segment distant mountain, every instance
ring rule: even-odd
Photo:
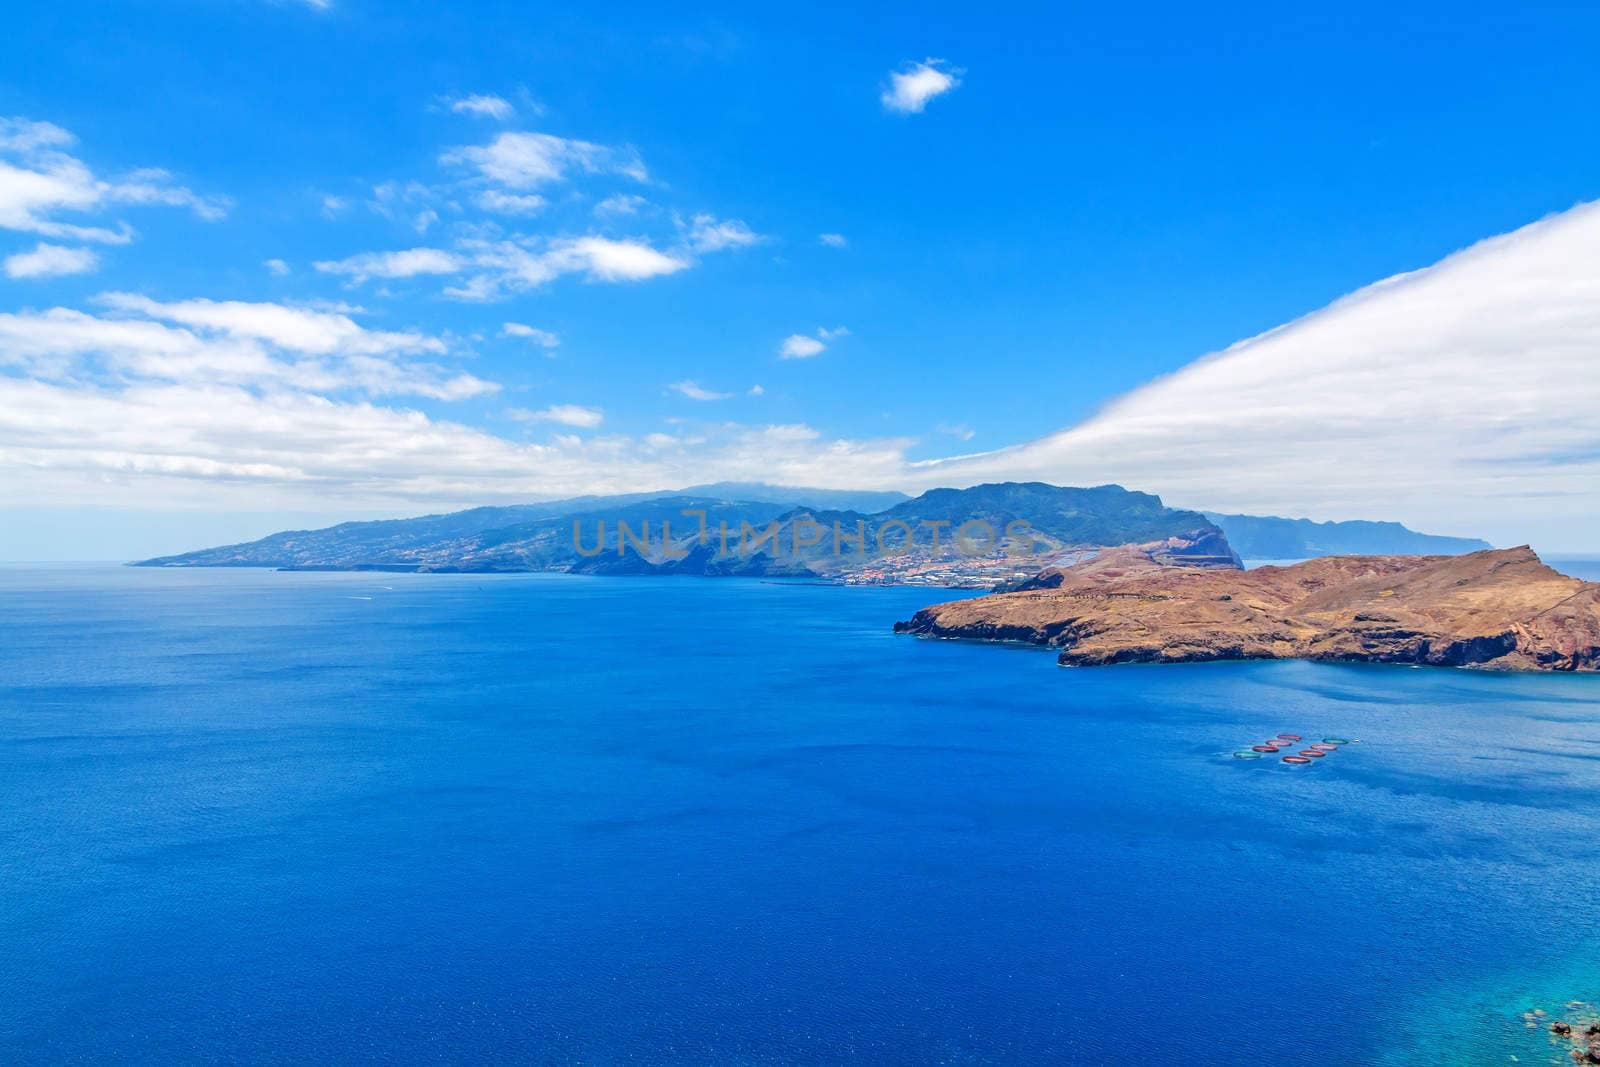
[[[1224,531],[1229,542],[1242,557],[1258,559],[1301,559],[1332,555],[1457,555],[1492,548],[1488,542],[1478,539],[1425,534],[1413,531],[1398,523],[1373,521],[1314,522],[1310,520],[1203,512],[1205,517]]]
[[[698,527],[684,510],[704,510],[713,525],[724,520],[737,529],[740,522],[764,523],[792,509],[787,504],[738,502],[688,496],[629,495],[613,497],[588,497],[542,504],[487,508],[408,519],[346,523],[319,530],[281,532],[256,541],[141,561],[138,566],[191,567],[260,567],[349,570],[376,569],[485,572],[571,569],[586,558],[584,551],[614,552],[622,524],[634,531],[651,530],[655,538],[674,525],[679,532]],[[607,529],[603,540],[594,540],[601,521]]]
[[[957,525],[975,518],[999,526],[1016,519],[1027,520],[1035,530],[1066,545],[1112,545],[1152,541],[1210,528],[1213,524],[1200,513],[1167,508],[1158,496],[1108,484],[1090,488],[1065,488],[1038,482],[1007,482],[980,485],[965,489],[934,489],[882,512],[880,518],[922,521],[942,521]]]
[[[878,511],[793,505],[790,500],[728,500],[723,491],[742,490],[775,497],[815,491],[725,484],[699,488],[718,492],[588,498],[375,522],[347,523],[321,530],[283,532],[252,542],[148,560],[139,565],[175,567],[259,566],[300,569],[379,569],[480,572],[558,570],[582,573],[818,576],[838,580],[975,584],[1016,579],[1097,546],[1179,539],[1226,567],[1238,564],[1221,531],[1197,512],[1169,509],[1155,496],[1112,486],[1066,488],[1037,483],[1000,483],[959,490],[937,489]],[[872,505],[893,494],[840,494]]]

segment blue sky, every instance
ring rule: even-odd
[[[331,519],[729,475],[917,488],[917,463],[1017,446],[1071,427],[1151,380],[1383,279],[1600,195],[1600,139],[1594,135],[1600,12],[1574,5],[1481,16],[1456,6],[1351,5],[1308,15],[1278,5],[1104,9],[927,7],[869,14],[839,5],[761,12],[743,5],[678,14],[638,4],[574,12],[563,5],[212,1],[35,5],[9,14],[0,50],[0,115],[13,117],[14,168],[58,174],[64,157],[87,170],[98,199],[9,217],[0,199],[1,310],[19,319],[0,338],[0,376],[49,388],[0,401],[100,427],[128,405],[166,427],[163,404],[250,425],[251,442],[127,433],[67,457],[36,423],[0,428],[15,476],[0,480],[13,537],[0,554],[29,555],[104,507],[86,552],[188,547],[189,530],[248,537],[293,520]],[[1158,464],[1140,486],[1204,507],[1242,502],[1324,518],[1393,517],[1518,540],[1501,507],[1414,506],[1405,514],[1364,514],[1390,500],[1296,494],[1292,470],[1274,496],[1162,479]],[[136,353],[40,335],[52,309],[152,328]],[[1571,497],[1527,525],[1562,548],[1582,547],[1591,504],[1571,466]],[[326,469],[292,459],[347,437],[338,418],[295,421],[318,403],[351,415],[351,453]],[[414,250],[439,272],[363,278],[387,253]],[[918,72],[931,97],[893,102],[894,77]],[[295,348],[299,329],[360,330],[360,336]],[[188,340],[210,346],[193,364],[151,366]],[[267,305],[324,319],[260,325]],[[457,460],[427,472],[407,459],[453,451]]]

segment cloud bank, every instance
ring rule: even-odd
[[[1217,509],[1329,518],[1378,517],[1516,542],[1546,530],[1569,546],[1600,546],[1600,529],[1580,529],[1600,512],[1600,294],[1600,204],[1585,204],[1456,253],[1433,266],[1379,281],[1301,319],[1229,347],[1124,396],[1082,424],[1027,444],[983,455],[925,465],[914,484],[972,483],[993,478],[1039,478],[1070,483],[1115,481],[1164,494],[1171,502]]]

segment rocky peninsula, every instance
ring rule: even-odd
[[[1339,556],[1250,570],[1187,566],[1162,542],[1111,549],[1078,566],[1045,571],[1012,591],[934,605],[895,625],[895,631],[927,636],[1031,643],[1058,649],[1062,665],[1294,658],[1338,662],[1379,662],[1522,670],[1589,671],[1600,669],[1600,583],[1586,583],[1548,568],[1529,547],[1480,551],[1458,556]]]

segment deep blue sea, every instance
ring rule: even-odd
[[[947,593],[713,580],[316,574],[65,567],[0,568],[0,1062],[979,1063],[1369,1065],[1546,1063],[1556,1051],[1519,1013],[1600,993],[1600,678],[1276,663],[1062,670],[1048,652],[893,636],[890,624]],[[1311,766],[1231,759],[1227,753],[1280,732],[1361,739]]]

